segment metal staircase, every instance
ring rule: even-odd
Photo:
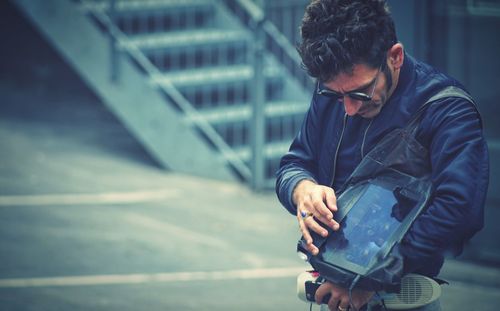
[[[309,95],[304,91],[304,87],[270,51],[261,51],[260,67],[257,67],[259,54],[255,47],[256,35],[234,12],[235,7],[248,11],[248,1],[184,0],[149,0],[91,1],[49,0],[44,5],[65,1],[73,6],[104,34],[108,35],[108,63],[110,82],[120,86],[130,73],[130,65],[139,73],[150,87],[163,97],[174,126],[157,128],[158,131],[173,131],[180,136],[170,133],[168,150],[156,148],[152,155],[172,169],[191,173],[195,170],[206,170],[195,174],[227,179],[228,175],[219,172],[229,169],[233,178],[250,182],[258,189],[271,187],[274,183],[274,173],[281,157],[286,151],[301,123],[309,102]],[[137,109],[128,109],[115,102],[111,110],[118,114],[124,123],[139,123],[128,114],[138,114]],[[152,130],[137,126],[129,125],[148,150],[155,149],[154,145],[162,143],[161,133],[151,140],[141,139],[141,132]],[[141,123],[148,123],[148,118],[156,117],[142,112],[149,109],[150,95],[141,97],[141,117],[146,119]],[[21,0],[21,8],[28,10],[33,1]],[[207,163],[189,168],[189,161]],[[98,83],[90,74],[86,78],[91,84]],[[260,180],[254,181],[257,170],[261,170]],[[130,91],[125,87],[120,89],[124,96]],[[211,152],[195,146],[204,144]],[[260,166],[251,159],[262,158]],[[53,38],[55,45],[61,44],[57,36]],[[186,130],[197,135],[185,135]],[[67,58],[79,57],[68,53]],[[183,163],[177,167],[170,163]],[[257,135],[262,135],[260,145]],[[43,20],[38,25],[45,27]],[[261,120],[256,119],[260,112]],[[179,141],[186,139],[196,141]]]

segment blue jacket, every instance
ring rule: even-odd
[[[417,133],[417,140],[429,150],[432,167],[433,196],[428,207],[416,220],[402,241],[401,249],[405,258],[405,272],[414,272],[436,277],[444,261],[444,253],[451,251],[455,256],[461,253],[464,243],[483,227],[483,212],[489,177],[489,164],[487,146],[483,136],[480,116],[475,106],[467,100],[459,98],[444,98],[430,105],[425,111]],[[359,162],[376,144],[382,137],[393,129],[404,127],[421,104],[446,86],[462,87],[457,81],[406,54],[396,89],[379,114],[374,119],[364,119],[359,116],[350,117],[345,114],[344,106],[326,97],[315,94],[300,131],[295,138],[288,153],[282,158],[277,175],[276,192],[281,202],[291,214],[296,214],[296,208],[292,201],[292,193],[298,182],[304,179],[311,179],[320,184],[340,189]]]

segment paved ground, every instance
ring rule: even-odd
[[[165,173],[158,168],[86,146],[75,146],[82,141],[46,130],[37,130],[36,125],[10,123],[4,119],[0,128],[1,151],[0,244],[0,305],[2,310],[124,310],[237,310],[273,309],[277,306],[299,310],[304,306],[295,297],[295,276],[304,266],[294,253],[294,244],[298,234],[292,217],[288,217],[271,194],[254,195],[243,186]]]

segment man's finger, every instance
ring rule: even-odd
[[[316,291],[315,296],[316,297],[314,297],[317,304],[322,304],[325,297],[327,295],[330,293],[329,290],[328,286],[320,286]]]
[[[313,240],[311,236],[308,228],[304,221],[304,220],[308,218],[312,218],[312,216],[306,216],[306,218],[303,217],[302,213],[305,212],[304,205],[300,205],[297,209],[297,217],[299,225],[300,230],[304,239],[306,242],[306,248],[312,255],[316,255],[319,253],[319,249],[313,244]]]
[[[330,310],[332,310],[337,311],[338,309],[339,300],[337,296],[336,298],[336,295],[332,295],[329,301],[328,302],[328,306]]]
[[[325,191],[325,201],[327,206],[331,211],[335,212],[338,210],[337,206],[337,202],[335,194],[333,189],[329,188],[329,190],[327,191]]]
[[[316,212],[315,216],[323,223],[334,230],[338,230],[340,226],[339,225],[333,218],[333,216],[332,212],[328,209],[324,203],[320,202],[315,202],[314,208]]]
[[[337,308],[338,310],[342,311],[346,311],[348,310],[350,306],[349,305],[349,301],[344,299],[342,300],[341,300]]]
[[[316,211],[315,215],[318,216],[320,215],[328,219],[334,218],[332,213],[328,208],[323,201],[323,198],[320,196],[315,196],[313,199],[313,206],[315,211]]]
[[[301,230],[304,240],[305,240],[307,245],[311,245],[313,242],[313,240],[310,234],[308,229],[307,229],[305,225],[303,225],[301,226]]]
[[[321,222],[327,226],[333,229],[334,230],[338,230],[340,226],[334,219],[327,219],[321,216],[316,218],[318,219],[317,220]]]
[[[305,225],[301,215],[297,215],[299,226],[301,232],[303,236],[303,237],[307,244],[312,244],[312,238],[306,225]]]
[[[304,224],[310,229],[322,236],[325,237],[328,235],[328,231],[325,229],[320,225],[317,222],[313,217],[308,217],[304,219],[303,220]]]
[[[324,199],[327,208],[332,212],[337,212],[338,208],[336,204],[337,200],[336,199],[335,193],[333,189],[328,187],[325,187],[326,189],[324,193],[325,196]],[[339,223],[336,222],[333,218],[331,219],[327,219],[327,222],[323,222],[328,226],[330,227],[334,230],[338,230],[340,227]]]
[[[313,240],[306,226],[305,226],[302,221],[301,230],[304,239],[306,242],[306,248],[312,255],[316,255],[319,253],[319,249],[313,244]]]

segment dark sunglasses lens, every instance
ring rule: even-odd
[[[326,89],[322,89],[318,87],[317,94],[331,98],[341,98],[345,96],[345,95],[336,92],[331,90]],[[354,93],[350,93],[346,94],[346,95],[355,100],[364,101],[369,101],[373,99],[368,95],[364,93],[358,92],[352,92]]]
[[[364,101],[370,101],[372,99],[369,95],[362,93],[349,93],[348,96],[353,99],[355,100]]]
[[[321,90],[321,88],[318,92],[318,94],[331,98],[339,98],[341,95],[337,93],[330,90]]]

